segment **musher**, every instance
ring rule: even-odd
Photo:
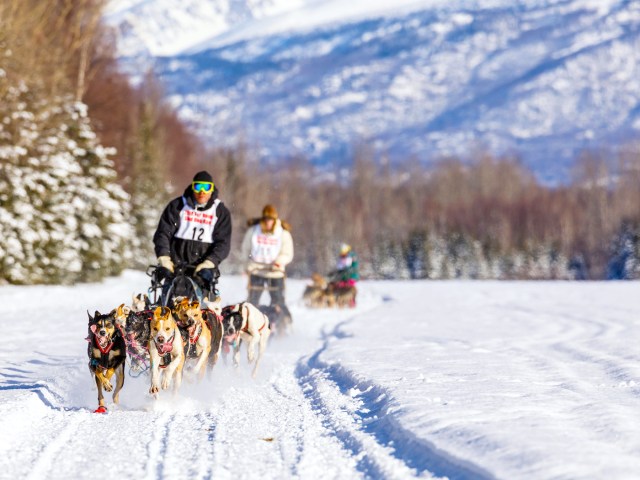
[[[219,276],[219,265],[230,253],[232,226],[230,212],[219,198],[219,191],[214,184],[212,176],[206,171],[200,171],[194,176],[192,181],[181,196],[171,201],[164,210],[153,238],[155,253],[167,279],[171,280],[176,264],[194,265],[193,278],[203,290],[203,297],[214,298],[217,293],[215,285]]]
[[[276,209],[273,205],[265,205],[261,217],[248,221],[249,228],[245,235],[242,246],[242,257],[248,260],[246,270],[249,275],[249,288],[248,301],[257,306],[264,290],[268,289],[271,299],[271,305],[279,305],[286,309],[284,294],[285,282],[285,268],[293,259],[294,252],[290,226],[279,218]]]

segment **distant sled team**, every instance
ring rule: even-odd
[[[359,278],[358,263],[358,259],[352,248],[349,244],[344,243],[340,246],[338,259],[336,263],[336,269],[329,273],[329,280],[318,273],[314,273],[311,278],[312,283],[308,285],[303,294],[303,300],[306,306],[313,308],[334,307],[344,308],[347,307],[352,308],[356,306],[356,298],[357,294],[356,283]]]

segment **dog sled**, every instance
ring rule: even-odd
[[[191,301],[197,301],[201,303],[206,299],[213,300],[218,295],[217,288],[217,283],[219,276],[219,271],[215,269],[216,275],[206,290],[194,279],[194,274],[196,266],[188,264],[180,263],[175,265],[173,273],[162,267],[157,265],[153,265],[149,266],[146,273],[151,279],[151,284],[148,290],[148,295],[153,306],[166,306],[170,307],[174,299],[178,297],[188,298]]]
[[[356,305],[357,289],[354,283],[350,282],[335,281],[329,282],[325,277],[315,272],[311,277],[312,283],[307,286],[303,294],[303,303],[310,308],[354,308]]]

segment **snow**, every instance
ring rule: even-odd
[[[199,384],[185,382],[177,398],[164,391],[156,402],[148,394],[149,378],[127,376],[119,407],[107,402],[109,415],[91,414],[97,405],[95,386],[86,366],[86,311],[108,311],[146,288],[149,278],[140,272],[129,271],[101,283],[72,286],[0,287],[0,325],[5,336],[0,359],[0,478],[94,478],[97,472],[115,478],[375,478],[634,478],[640,466],[640,356],[635,339],[640,336],[640,303],[635,282],[360,282],[358,308],[351,310],[308,310],[300,304],[304,281],[289,280],[287,294],[294,318],[294,334],[271,341],[256,381],[251,379],[244,355],[238,372],[220,362],[212,379]],[[222,276],[221,289],[225,304],[243,300],[246,278]]]

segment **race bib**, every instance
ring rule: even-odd
[[[220,200],[216,199],[211,207],[206,210],[197,210],[189,205],[183,197],[183,201],[184,205],[180,213],[180,222],[178,230],[174,236],[185,240],[191,240],[206,243],[212,243],[214,229],[217,221],[216,210]]]
[[[282,228],[276,228],[276,231],[272,234],[263,234],[258,224],[252,238],[252,245],[251,256],[252,260],[258,263],[270,264],[274,262],[280,253],[282,245]]]
[[[350,256],[346,256],[344,257],[340,257],[337,262],[337,268],[338,270],[342,270],[351,266],[353,262],[353,258]]]

